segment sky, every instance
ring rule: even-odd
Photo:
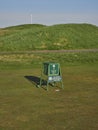
[[[98,0],[0,0],[0,28],[2,28],[10,26],[14,26],[24,24],[37,24],[50,25],[58,24],[77,23],[85,23],[92,24],[98,26]]]

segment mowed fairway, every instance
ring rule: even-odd
[[[63,81],[64,85],[64,89],[62,90],[59,85],[58,87],[49,87],[49,91],[44,90],[46,89],[41,88],[37,88],[36,85],[26,78],[26,76],[35,76],[39,77],[41,72],[41,68],[40,67],[36,67],[31,69],[12,69],[0,70],[0,130],[98,130],[98,65],[96,65],[90,64],[92,65],[86,64],[88,65],[79,65],[69,66],[63,65],[62,68]],[[56,91],[58,89],[61,91]]]

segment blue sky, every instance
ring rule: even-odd
[[[32,23],[35,23],[49,25],[67,23],[86,23],[93,24],[98,26],[98,0],[0,0],[0,28],[10,26],[18,25],[23,24],[27,24],[31,23],[31,13],[32,15]]]

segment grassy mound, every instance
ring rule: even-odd
[[[70,49],[77,49],[98,48],[98,27],[93,25],[87,24],[62,24],[50,26],[48,26],[37,24],[28,24],[26,25],[22,25],[0,29],[0,51],[23,51],[42,50],[51,50]]]

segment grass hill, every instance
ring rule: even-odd
[[[0,51],[23,51],[42,50],[52,50],[69,49],[85,49],[98,48],[98,27],[94,25],[88,24],[62,24],[50,26],[47,26],[39,24],[25,24],[27,25],[22,25],[10,27],[0,29]]]

